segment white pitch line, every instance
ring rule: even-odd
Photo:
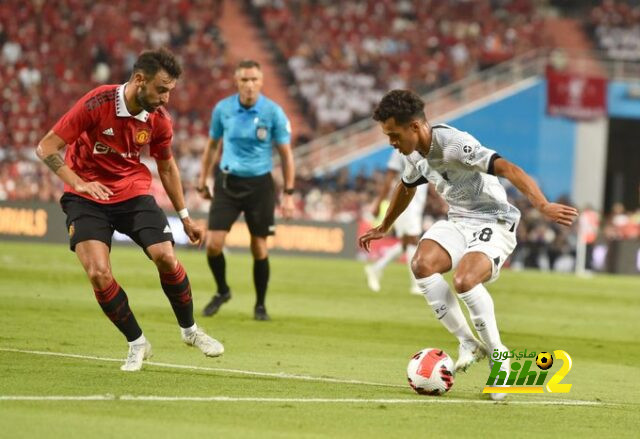
[[[211,396],[181,396],[129,395],[116,396],[111,394],[103,395],[69,396],[0,395],[0,401],[132,401],[155,402],[246,402],[269,403],[335,403],[358,404],[461,404],[542,405],[587,406],[599,406],[605,404],[593,401],[567,400],[510,401],[504,402],[497,402],[486,400],[455,399],[434,397],[417,397],[413,399],[384,399],[348,398],[271,398],[249,397]]]
[[[148,361],[144,361],[145,365],[168,368],[229,373],[273,378],[299,380],[325,382],[343,384],[349,384],[373,386],[383,387],[406,388],[404,385],[380,383],[348,379],[344,379],[325,377],[319,377],[281,373],[259,372],[233,369],[186,365]],[[0,351],[28,354],[92,360],[110,362],[124,362],[120,359],[84,355],[42,351],[27,350],[8,348],[0,348]]]

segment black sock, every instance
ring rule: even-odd
[[[94,289],[95,296],[103,311],[114,324],[124,335],[129,342],[136,340],[142,335],[142,331],[138,324],[132,311],[129,306],[127,295],[114,279],[111,284],[105,289],[100,291]]]
[[[170,273],[159,273],[162,287],[165,294],[170,302],[179,325],[183,328],[190,328],[194,323],[192,297],[190,283],[185,271],[179,261],[174,272]]]
[[[268,257],[261,260],[254,260],[253,272],[255,291],[256,289],[256,306],[264,306],[267,289],[269,278],[270,270]]]
[[[226,263],[225,258],[223,253],[218,254],[220,255],[214,256],[207,256],[208,263],[215,280],[218,289],[218,293],[223,295],[229,293],[229,287],[226,282]]]

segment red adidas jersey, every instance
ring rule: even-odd
[[[99,181],[114,192],[107,201],[95,199],[86,194],[76,193],[70,185],[65,184],[64,191],[82,196],[96,202],[109,204],[119,202],[141,195],[148,194],[151,182],[151,172],[140,160],[141,150],[148,145],[151,156],[156,159],[165,160],[172,157],[171,146],[173,133],[171,119],[167,111],[161,106],[153,114],[145,111],[133,116],[128,112],[124,98],[124,85],[106,85],[95,88],[79,100],[53,127],[53,132],[62,138],[68,145],[65,157],[66,164],[86,182]]]

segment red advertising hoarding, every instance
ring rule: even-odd
[[[607,83],[605,78],[599,77],[589,77],[572,73],[558,72],[548,68],[547,75],[547,112],[554,116],[563,116],[575,119],[587,120],[605,117],[607,113],[606,97]]]

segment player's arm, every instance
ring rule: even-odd
[[[216,140],[210,137],[204,151],[201,162],[201,170],[196,189],[205,199],[211,199],[212,197],[209,187],[207,185],[207,179],[209,175],[211,175],[213,167],[220,159],[220,146],[222,142],[222,138]]]
[[[162,184],[166,192],[181,220],[183,224],[185,232],[189,237],[192,243],[200,245],[204,234],[203,230],[193,222],[185,206],[184,194],[178,167],[173,156],[166,159],[156,159],[158,173]]]
[[[108,200],[113,193],[108,187],[98,182],[86,182],[79,177],[70,167],[66,165],[59,151],[65,147],[66,143],[61,137],[52,131],[49,131],[42,139],[39,143],[36,149],[36,154],[56,175],[77,192],[81,193],[85,193],[96,199],[103,200]]]
[[[549,219],[559,224],[570,226],[578,215],[578,210],[572,207],[557,203],[551,203],[548,201],[535,181],[518,166],[502,158],[497,158],[493,163],[493,167],[495,175],[503,177],[509,180],[522,194],[526,196],[533,206]]]
[[[295,168],[293,155],[291,145],[287,143],[278,145],[278,152],[280,157],[283,176],[284,188],[282,203],[282,213],[285,218],[289,218],[293,215],[294,209],[293,193],[295,180]]]
[[[369,230],[359,238],[359,246],[369,252],[371,241],[382,238],[389,230],[399,215],[407,208],[414,196],[416,191],[416,186],[408,186],[401,180],[396,186],[391,197],[390,204],[383,220],[380,225]]]
[[[372,213],[374,217],[378,216],[380,212],[380,207],[383,201],[387,198],[393,183],[397,176],[398,172],[392,169],[387,169],[382,185],[376,198],[373,203],[372,208]]]

